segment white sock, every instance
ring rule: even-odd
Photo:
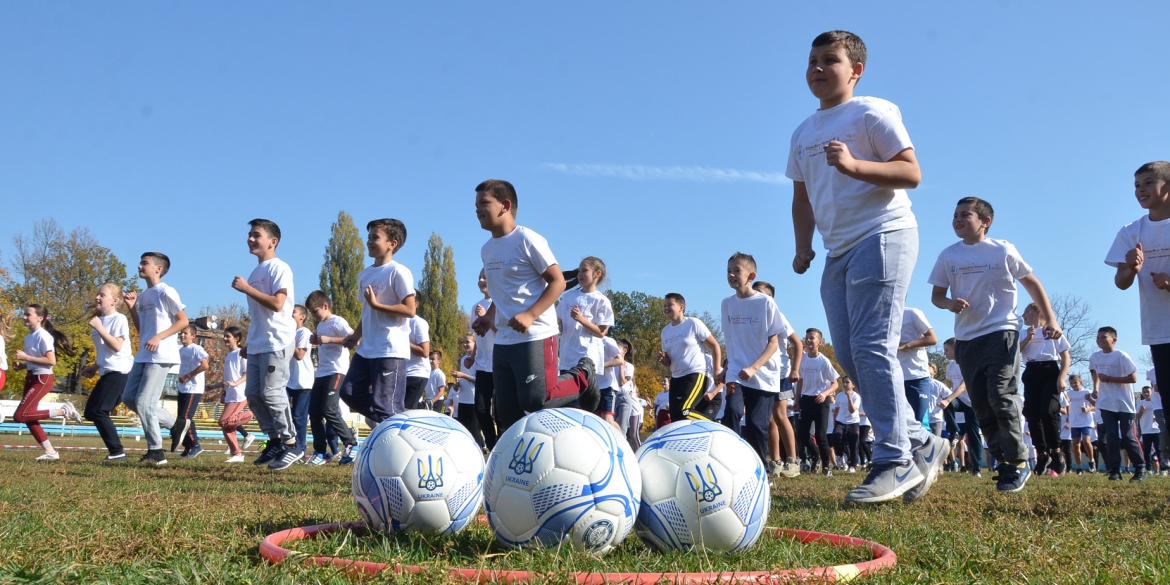
[[[47,441],[42,442],[41,445],[43,449],[47,452],[54,452],[55,450],[48,439]]]

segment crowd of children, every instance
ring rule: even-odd
[[[959,241],[939,252],[929,277],[934,307],[954,314],[954,337],[944,342],[946,386],[925,351],[939,342],[926,313],[904,302],[919,253],[918,226],[907,192],[922,181],[918,160],[898,107],[882,99],[853,95],[867,63],[866,45],[853,33],[832,30],[813,39],[805,79],[820,106],[792,134],[786,173],[793,183],[794,272],[804,275],[814,261],[813,232],[818,230],[827,250],[820,290],[839,371],[821,350],[827,335],[812,327],[801,337],[779,309],[773,285],[758,280],[756,259],[738,251],[727,262],[727,282],[734,292],[722,301],[719,323],[726,349],[702,320],[689,316],[683,294],[667,293],[658,362],[671,373],[653,402],[657,426],[679,420],[718,420],[741,434],[774,475],[868,471],[845,500],[860,503],[920,499],[943,469],[995,469],[997,490],[1018,492],[1032,475],[1095,471],[1100,457],[1111,480],[1119,478],[1124,465],[1138,482],[1157,468],[1167,433],[1156,379],[1170,374],[1170,162],[1147,163],[1135,173],[1135,195],[1147,215],[1121,229],[1106,257],[1121,290],[1138,282],[1143,344],[1150,347],[1153,365],[1140,401],[1134,397],[1138,366],[1116,346],[1118,331],[1103,326],[1089,364],[1091,386],[1070,372],[1070,351],[1043,285],[1013,244],[988,237],[995,217],[991,203],[975,196],[959,199],[950,224]],[[368,222],[367,250],[374,263],[358,275],[361,319],[355,328],[330,311],[330,298],[316,290],[297,306],[292,269],[275,255],[282,236],[276,223],[261,218],[249,222],[248,246],[259,265],[230,284],[246,296],[251,327],[225,329],[223,430],[232,463],[244,459],[235,435],[252,416],[268,439],[256,463],[277,471],[297,462],[352,461],[356,438],[339,413],[345,405],[374,424],[412,407],[446,410],[461,422],[484,449],[527,412],[569,406],[598,413],[637,446],[645,405],[634,382],[635,354],[629,340],[613,338],[614,309],[599,288],[609,277],[604,261],[591,256],[564,272],[544,236],[517,223],[518,193],[506,180],[487,180],[475,187],[475,216],[490,236],[481,249],[480,300],[473,309],[471,328],[448,372],[418,309],[412,272],[393,258],[406,242],[406,225],[392,218]],[[166,463],[160,428],[171,429],[171,449],[195,458],[203,449],[190,421],[202,395],[209,356],[196,343],[178,292],[161,281],[171,266],[166,254],[146,252],[137,269],[147,288],[139,294],[103,285],[90,323],[98,358],[85,374],[101,376],[84,412],[97,426],[113,460],[126,457],[108,417],[119,399],[139,416],[147,437],[146,463]],[[27,424],[49,460],[59,456],[36,421],[49,416],[82,417],[67,404],[59,413],[38,410],[39,401],[52,387],[56,351],[73,351],[42,305],[29,304],[23,312],[29,334],[14,366],[26,369],[25,396],[13,419]],[[175,365],[181,374],[178,417],[158,406],[166,376]],[[124,301],[141,339],[132,357],[128,322],[117,310]],[[1017,315],[1017,282],[1033,301]],[[305,439],[310,428],[314,437],[311,456]]]

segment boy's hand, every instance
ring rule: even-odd
[[[363,292],[366,303],[374,306],[376,302],[376,294],[372,285],[367,285]]]
[[[801,376],[799,370],[793,369],[790,373],[788,378],[794,387],[801,380]]]
[[[1063,334],[1063,333],[1059,325],[1055,323],[1047,324],[1044,329],[1045,338],[1054,340],[1060,338]]]
[[[738,375],[738,379],[745,381],[749,380],[756,374],[757,370],[756,368],[749,366],[750,367],[743,368]]]
[[[123,299],[126,304],[128,308],[133,309],[136,303],[138,293],[133,291],[123,292]]]
[[[184,374],[179,377],[179,382],[185,384],[190,378],[189,374]]]
[[[1166,273],[1157,272],[1151,274],[1155,287],[1165,291],[1170,291],[1170,276]]]
[[[810,267],[812,262],[815,258],[816,252],[810,248],[808,249],[802,249],[797,251],[793,261],[793,270],[798,274],[804,274]]]
[[[835,140],[828,143],[824,148],[827,164],[834,167],[840,172],[847,175],[853,172],[856,166],[856,160],[852,155],[845,143]]]
[[[473,321],[471,327],[476,334],[483,337],[491,327],[491,323],[489,319],[487,319],[485,314],[482,314]]]
[[[815,397],[815,402],[819,404],[824,403],[827,398],[827,396],[823,393],[818,393]]]
[[[516,315],[508,321],[508,326],[512,329],[520,333],[526,333],[531,326],[535,319],[525,311]]]
[[[959,298],[957,298],[952,300],[949,310],[956,314],[961,314],[964,310],[970,306],[966,300]]]
[[[159,335],[155,335],[148,340],[144,346],[146,350],[152,352],[157,350],[162,340]]]
[[[1126,253],[1126,265],[1130,267],[1135,272],[1141,272],[1144,264],[1144,253],[1141,243],[1138,243],[1135,248]]]
[[[311,334],[310,337],[310,341],[309,339],[311,345],[316,346],[320,345],[320,339],[317,334]]]
[[[96,363],[92,365],[88,366],[82,370],[81,375],[84,378],[90,378],[97,374],[99,367]]]
[[[486,315],[486,309],[482,305],[476,304],[473,312],[475,316],[480,317]]]
[[[657,357],[657,361],[665,365],[667,362],[666,363],[667,358],[667,354],[665,352],[661,351],[659,351]]]
[[[353,334],[346,336],[343,340],[342,345],[349,349],[353,349],[357,344],[359,340],[355,338]]]
[[[1058,377],[1057,385],[1059,391],[1064,392],[1067,388],[1067,379],[1064,377]]]
[[[250,286],[245,278],[238,275],[234,277],[231,285],[233,289],[242,292],[246,293]]]

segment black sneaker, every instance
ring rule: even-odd
[[[281,450],[281,455],[269,463],[268,469],[276,471],[286,469],[304,458],[304,451],[298,449],[294,446],[284,445]]]
[[[105,459],[107,461],[120,461],[126,459],[126,454],[123,452],[118,452],[114,453],[109,453]]]
[[[1120,481],[1123,479],[1122,475],[1118,472],[1109,472],[1107,479],[1110,481]]]
[[[190,449],[189,447],[185,447],[182,451],[180,455],[181,458],[185,458],[189,457]]]
[[[581,371],[585,373],[587,381],[587,387],[581,394],[599,394],[600,390],[596,381],[596,367],[593,361],[589,358],[583,358],[577,363],[577,368]]]
[[[1057,451],[1051,455],[1050,460],[1049,469],[1059,475],[1063,475],[1067,470],[1066,464],[1064,460],[1063,454]]]
[[[170,452],[176,452],[190,425],[190,419],[181,419],[171,430],[171,441]]]
[[[164,451],[161,449],[151,449],[140,459],[140,463],[152,464],[158,466],[166,464],[167,462]]]
[[[1049,468],[1049,464],[1051,460],[1048,454],[1042,452],[1037,454],[1036,463],[1032,470],[1035,475],[1043,475]]]
[[[269,441],[262,451],[259,457],[253,461],[253,465],[265,465],[280,457],[283,453],[283,445],[277,442]]]
[[[1027,480],[1031,475],[1031,470],[1026,466],[1021,468],[1014,465],[1006,464],[1000,466],[997,484],[997,490],[1000,492],[1017,492],[1022,490]]]
[[[190,448],[189,448],[187,453],[185,457],[193,459],[203,452],[205,450],[198,444],[197,444]]]
[[[1139,483],[1145,481],[1149,477],[1149,473],[1143,468],[1139,468],[1130,479],[1130,483]]]

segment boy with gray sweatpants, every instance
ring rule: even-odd
[[[231,286],[246,295],[251,320],[247,337],[247,376],[245,397],[262,430],[269,438],[268,444],[254,464],[259,465],[267,464],[269,469],[282,470],[303,459],[305,453],[296,445],[296,435],[286,388],[289,378],[289,361],[297,327],[292,315],[294,304],[293,273],[288,265],[276,257],[275,251],[281,237],[279,226],[270,220],[256,219],[249,222],[250,228],[247,240],[249,250],[260,262],[247,279],[237,275]]]
[[[147,444],[147,452],[139,462],[157,465],[167,464],[163,449],[160,427],[172,428],[176,418],[159,405],[167,374],[172,367],[180,363],[177,333],[188,326],[188,318],[177,292],[160,280],[169,271],[170,261],[166,255],[158,252],[143,253],[138,268],[138,276],[146,281],[147,287],[143,292],[125,292],[124,298],[140,338],[139,348],[135,355],[135,362],[128,376],[122,399],[128,408],[139,415]]]

